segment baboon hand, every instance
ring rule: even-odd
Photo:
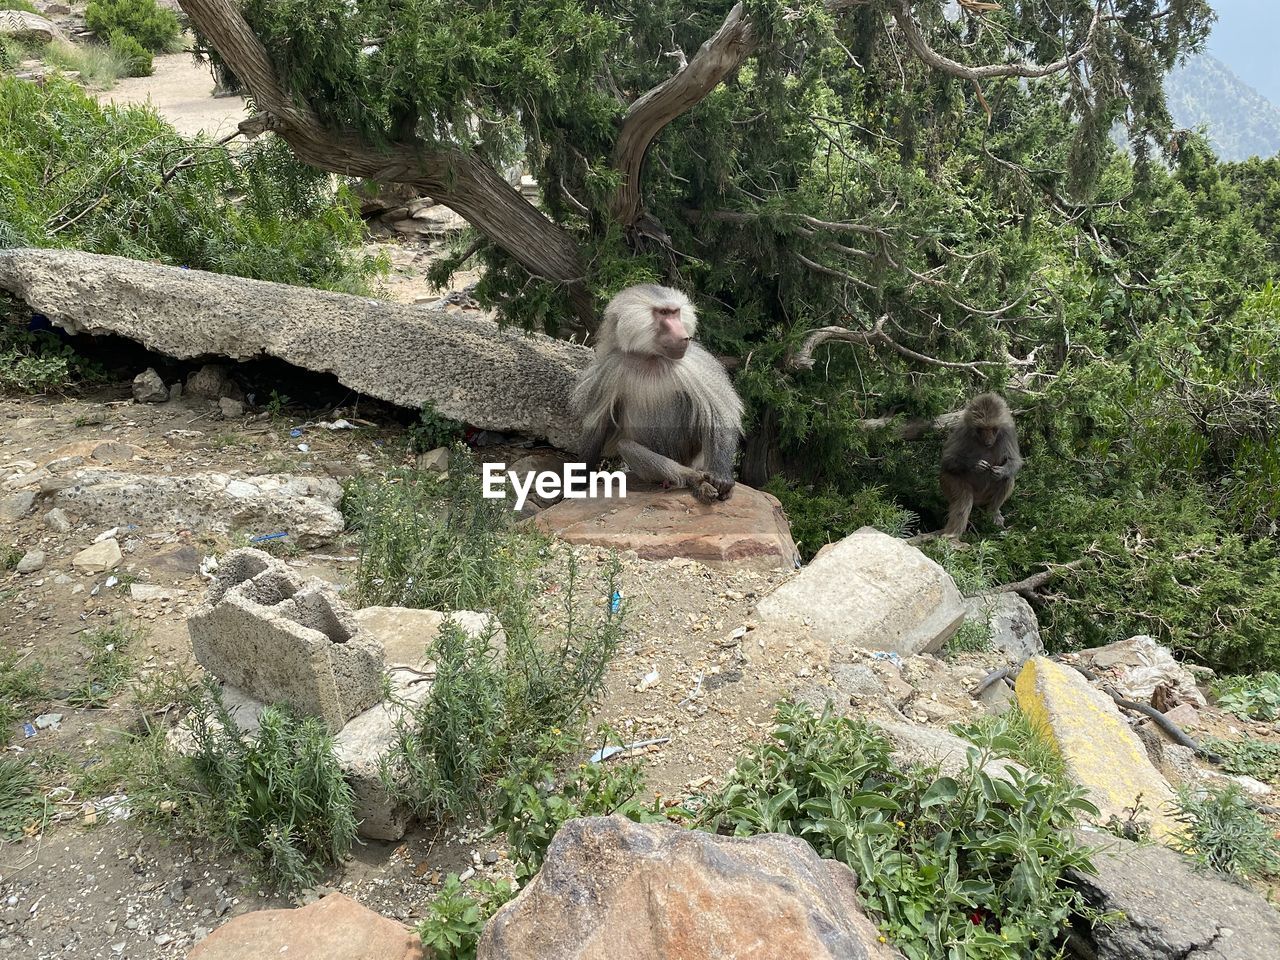
[[[720,492],[713,477],[708,473],[696,473],[690,483],[690,487],[696,499],[703,503],[712,503],[719,498]]]
[[[731,478],[713,478],[712,482],[715,486],[717,490],[719,500],[727,500],[731,498],[735,485],[735,481]]]
[[[978,470],[983,471],[994,472],[994,468],[987,460],[983,459],[978,461],[976,465]]]
[[[1008,467],[1004,465],[994,465],[989,467],[990,472],[997,478],[1004,478],[1008,476]]]

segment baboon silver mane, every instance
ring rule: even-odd
[[[953,429],[944,446],[941,462],[941,485],[949,505],[948,522],[942,534],[953,537],[960,537],[967,527],[972,509],[976,506],[989,508],[996,527],[1005,527],[1001,508],[1012,493],[1015,478],[1023,463],[1013,416],[1005,400],[996,393],[986,393],[973,398],[966,407],[962,419]]]
[[[593,361],[580,378],[573,395],[573,408],[582,425],[579,453],[593,470],[603,456],[620,455],[638,479],[689,488],[702,502],[728,499],[734,486],[733,467],[741,435],[742,403],[721,364],[693,339],[697,325],[696,311],[681,291],[647,283],[623,289],[606,306]]]

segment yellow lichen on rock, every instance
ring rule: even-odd
[[[1151,763],[1141,743],[1108,695],[1092,687],[1078,672],[1041,656],[1027,661],[1016,682],[1017,700],[1025,715],[1062,756],[1069,778],[1088,791],[1089,799],[1099,808],[1104,824],[1112,815],[1124,821],[1138,802],[1142,805],[1138,820],[1150,824],[1153,836],[1158,839],[1177,833],[1182,828],[1169,811],[1174,792]]]

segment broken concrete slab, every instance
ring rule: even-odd
[[[838,542],[824,547],[806,567],[759,602],[757,612],[762,633],[816,636],[828,644],[833,672],[842,664],[859,661],[860,651],[881,650],[905,656],[936,651],[960,627],[966,612],[959,592],[947,571],[908,543],[867,526]]]
[[[1125,822],[1142,801],[1138,821],[1149,823],[1157,840],[1181,833],[1182,827],[1171,813],[1173,791],[1148,758],[1147,751],[1108,695],[1092,687],[1079,672],[1041,656],[1029,660],[1020,672],[1015,686],[1018,703],[1028,718],[1062,757],[1070,779],[1087,791],[1091,802],[1100,809],[1102,823],[1113,817]]]
[[[598,545],[622,551],[631,550],[644,559],[686,558],[716,567],[742,567],[762,570],[793,569],[800,559],[778,499],[738,483],[730,500],[708,504],[699,503],[687,489],[666,490],[628,482],[626,497],[593,497],[565,500],[539,513],[532,522],[540,529],[570,543]]]
[[[445,619],[451,619],[470,635],[477,637],[489,635],[495,647],[500,647],[504,640],[500,626],[491,614],[468,611],[443,612],[434,610],[373,606],[354,611],[354,617],[357,624],[383,647],[387,664],[406,666],[420,670],[429,665],[426,656],[427,648],[436,638]]]
[[[259,550],[244,549],[231,552],[222,559],[206,600],[187,619],[196,660],[212,674],[266,703],[286,703],[301,714],[319,717],[332,733],[339,731],[348,720],[382,700],[384,657],[381,646],[361,629],[331,584],[315,579],[305,581],[285,565]]]
[[[219,473],[200,473],[183,476],[138,474],[86,468],[71,475],[69,484],[56,492],[54,502],[59,507],[69,509],[87,519],[113,523],[133,523],[159,529],[213,531],[288,532],[291,541],[308,548],[324,542],[343,530],[345,522],[338,507],[342,497],[342,486],[333,479],[282,474],[242,477]]]
[[[76,554],[71,561],[71,566],[79,572],[92,574],[110,571],[116,567],[122,561],[123,557],[117,540],[112,537],[95,543]]]
[[[568,402],[577,374],[588,364],[593,353],[583,346],[499,326],[491,320],[329,292],[258,281],[69,250],[0,250],[0,288],[10,291],[67,332],[126,336],[166,355],[184,359],[218,356],[241,361],[267,354],[308,370],[331,373],[346,387],[415,410],[429,403],[438,414],[485,429],[545,437],[557,446],[571,450],[578,441],[578,427]]]

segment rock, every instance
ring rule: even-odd
[[[152,368],[148,368],[143,372],[136,376],[132,385],[132,391],[134,399],[137,403],[161,403],[169,400],[169,391],[160,375]]]
[[[214,364],[206,364],[188,377],[185,388],[186,395],[199,399],[219,400],[224,397],[235,399],[243,399],[243,393],[231,378],[226,366]]]
[[[13,520],[19,519],[27,514],[34,504],[36,495],[34,491],[20,491],[0,499],[0,519]]]
[[[94,544],[77,553],[71,560],[72,567],[80,572],[89,574],[105,572],[112,570],[121,562],[123,558],[118,542],[113,537]]]
[[[18,562],[15,568],[16,572],[20,574],[28,574],[36,572],[44,567],[46,560],[46,556],[43,550],[32,550],[26,552]]]
[[[170,385],[168,389],[168,397],[170,401],[176,401],[182,397],[184,390],[183,382],[179,380]]]
[[[223,556],[206,601],[188,616],[187,624],[197,662],[215,676],[266,703],[287,703],[301,714],[318,717],[335,733],[352,717],[381,701],[384,655],[380,645],[363,631],[331,585],[316,579],[304,581],[287,566],[259,550],[240,549]]]
[[[1174,659],[1172,652],[1148,635],[1141,635],[1080,653],[1081,664],[1096,672],[1103,672],[1121,695],[1128,699],[1149,704],[1159,686],[1169,703],[1159,708],[1163,710],[1178,703],[1189,703],[1196,707],[1206,707],[1206,700],[1197,687],[1196,677]]]
[[[966,619],[980,623],[989,630],[993,649],[1007,653],[1018,666],[1028,659],[1045,653],[1037,617],[1033,608],[1024,598],[1015,593],[1004,593],[973,597],[965,599]]]
[[[901,766],[915,766],[938,767],[940,775],[955,777],[964,772],[968,765],[968,751],[977,749],[973,744],[943,729],[879,719],[874,722],[894,745],[893,759]],[[1012,771],[1027,772],[1019,763],[1005,758],[992,758],[981,768],[993,779],[1012,781]]]
[[[779,502],[770,495],[738,483],[730,500],[711,504],[699,504],[687,490],[665,490],[628,484],[626,498],[566,499],[538,514],[532,522],[542,530],[573,544],[593,544],[622,551],[633,550],[643,559],[685,558],[716,566],[762,569],[794,568],[799,558]]]
[[[440,473],[444,473],[448,471],[450,460],[450,450],[446,447],[439,447],[427,452],[418,455],[415,462],[416,468],[421,471],[428,471]]]
[[[1095,930],[1093,946],[1098,960],[1168,960],[1172,958],[1202,958],[1216,960],[1271,960],[1280,955],[1280,913],[1259,894],[1206,872],[1196,871],[1185,857],[1160,845],[1138,844],[1098,831],[1079,831],[1084,842],[1103,849],[1092,857],[1096,875],[1073,874],[1089,905],[1119,918]]]
[[[176,358],[219,356],[240,361],[268,354],[305,369],[334,374],[343,386],[415,410],[428,403],[441,415],[482,428],[546,438],[558,447],[571,450],[578,441],[578,426],[567,403],[578,373],[591,361],[590,348],[509,328],[480,317],[381,302],[367,298],[257,281],[68,250],[0,250],[0,287],[17,295],[71,333],[116,333]]]
[[[638,824],[618,816],[569,820],[553,838],[542,869],[532,881],[487,923],[477,951],[478,960],[703,960],[710,958],[804,958],[808,960],[880,960],[897,955],[878,941],[878,931],[862,912],[854,873],[842,863],[820,859],[804,841],[769,833],[751,838],[729,838],[667,824]]]
[[[136,601],[146,601],[169,600],[188,595],[187,591],[180,588],[141,583],[130,583],[130,597]]]
[[[198,573],[203,559],[203,552],[188,544],[173,544],[160,550],[145,562],[144,566],[149,570],[176,579],[186,579]]]
[[[280,474],[240,478],[215,472],[186,475],[146,475],[88,469],[73,473],[70,484],[56,493],[55,503],[92,520],[140,524],[172,530],[185,529],[226,533],[232,530],[288,531],[291,541],[308,548],[323,543],[344,529],[344,521],[338,508],[342,495],[342,486],[332,479]]]
[[[71,9],[68,4],[54,2],[56,3],[46,3],[41,8],[41,12],[45,17],[60,16],[67,16],[71,14]]]
[[[490,614],[467,611],[440,612],[432,610],[373,606],[355,611],[354,618],[361,629],[382,645],[387,665],[400,665],[422,670],[427,664],[427,646],[435,640],[445,618],[451,618],[470,635],[479,637],[492,630],[492,642],[499,648],[504,639],[501,628]]]
[[[66,513],[61,509],[56,507],[51,509],[44,515],[43,519],[45,526],[59,533],[68,533],[72,528],[72,524]]]
[[[942,568],[911,545],[867,526],[838,542],[824,547],[798,575],[783,583],[758,603],[757,612],[762,633],[801,633],[821,639],[829,645],[833,672],[841,663],[856,662],[856,651],[879,650],[894,652],[904,656],[937,650],[961,626],[965,609],[956,585]]]
[[[509,465],[508,469],[522,477],[529,473],[539,474],[545,472],[562,475],[565,463],[569,462],[569,457],[559,452],[540,452],[523,457]],[[535,486],[529,488],[527,503],[537,508],[549,507],[563,499],[560,492],[548,497],[539,496]]]
[[[131,461],[137,454],[137,450],[129,444],[112,441],[106,441],[95,446],[90,455],[93,460],[107,464],[112,464]]]
[[[1189,703],[1182,703],[1163,714],[1183,731],[1199,727],[1201,723],[1198,710]]]
[[[381,916],[340,893],[332,893],[313,903],[293,910],[261,910],[234,917],[195,946],[187,960],[260,960],[287,956],[291,960],[424,960],[423,946],[417,935],[402,924]]]
[[[1140,822],[1148,822],[1157,840],[1179,833],[1183,827],[1167,812],[1174,798],[1173,791],[1152,764],[1142,744],[1108,695],[1092,687],[1078,671],[1039,656],[1027,662],[1016,680],[1017,700],[1022,710],[1062,757],[1069,777],[1088,791],[1090,801],[1101,810],[1101,823],[1113,816],[1124,822],[1141,797]]]
[[[0,38],[4,38],[37,43],[47,43],[64,36],[59,27],[49,20],[39,15],[19,10],[0,10]]]
[[[244,415],[245,409],[245,404],[241,401],[227,397],[223,397],[218,400],[221,414],[225,419],[239,419]]]

